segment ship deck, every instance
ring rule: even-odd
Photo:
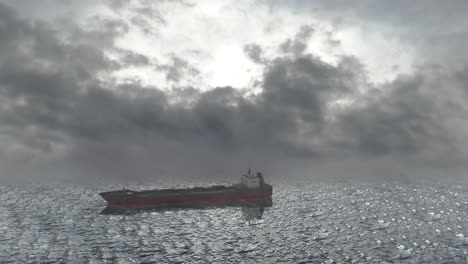
[[[227,186],[219,185],[214,185],[216,186],[202,187],[183,188],[179,189],[165,189],[143,190],[139,191],[129,190],[123,190],[103,192],[99,194],[122,194],[133,195],[137,194],[141,195],[148,194],[157,194],[159,195],[193,193],[204,193],[208,192],[211,193],[231,191],[240,191],[244,190],[246,191],[259,190],[257,189],[249,189],[242,187],[238,185]],[[263,188],[265,190],[272,189],[272,185],[265,184]]]

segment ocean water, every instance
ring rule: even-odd
[[[106,203],[96,194],[103,187],[32,187],[0,186],[0,263],[468,263],[468,188],[464,186],[445,186],[378,184],[311,184],[298,186],[274,185],[273,207],[265,209],[262,219],[247,221],[241,208],[223,208],[203,210],[185,210],[154,212],[143,212],[131,215],[99,215]]]

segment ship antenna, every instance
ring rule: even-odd
[[[248,174],[251,174],[251,168],[250,159],[249,161],[249,167]]]

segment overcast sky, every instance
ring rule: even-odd
[[[85,0],[0,0],[0,179],[124,179],[133,181],[164,178],[226,180],[236,181],[250,160],[272,180],[333,178],[344,179],[439,179],[468,180],[468,131],[467,127],[468,55],[465,47],[468,40],[468,2],[464,0],[442,1],[365,0],[349,2],[342,0],[306,1],[269,1],[219,0],[215,1]]]

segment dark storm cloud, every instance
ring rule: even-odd
[[[68,139],[83,138],[90,140],[101,140],[107,137],[121,137],[126,140],[132,140],[131,135],[153,134],[175,140],[205,142],[222,148],[243,146],[247,143],[259,142],[263,144],[288,145],[287,138],[297,125],[291,110],[298,101],[293,95],[286,103],[292,105],[284,108],[273,94],[278,93],[282,96],[284,89],[295,90],[306,93],[307,80],[302,80],[286,88],[277,87],[274,82],[282,81],[267,77],[266,85],[271,86],[271,92],[249,101],[240,93],[229,86],[198,94],[198,99],[190,109],[179,105],[167,104],[167,94],[154,89],[144,90],[137,84],[119,86],[112,90],[104,88],[94,77],[94,72],[115,67],[112,62],[106,60],[102,50],[88,44],[76,43],[60,43],[51,32],[46,38],[32,40],[30,49],[24,60],[35,61],[44,60],[50,68],[31,67],[19,62],[20,52],[14,44],[8,53],[12,55],[11,63],[3,64],[0,77],[2,92],[11,102],[20,101],[25,103],[11,105],[9,111],[3,113],[3,120],[8,120],[8,124],[19,129],[29,126],[35,126],[51,134],[58,134]],[[182,74],[193,71],[185,61],[177,57],[173,57],[173,63],[164,68],[170,81],[178,81]],[[316,67],[319,71],[322,66],[318,61],[309,64],[306,60],[297,62],[275,62],[271,69],[283,74],[290,66],[280,66],[287,63],[294,64],[297,69],[304,67]],[[43,34],[32,26],[11,16],[2,22],[8,25],[18,24],[30,33],[17,41],[21,42],[32,36]],[[44,57],[37,49],[43,46],[56,45],[59,52]],[[105,38],[105,43],[110,44],[114,33],[111,29],[107,37],[99,37],[96,43],[101,43]],[[89,31],[91,37],[80,31],[81,40],[95,37],[95,31]],[[332,67],[319,74],[328,75],[322,78],[330,78]],[[313,94],[309,93],[304,100],[318,100]],[[59,67],[63,63],[68,67]]]
[[[373,155],[417,153],[426,150],[435,150],[434,146],[441,145],[451,149],[450,135],[441,120],[443,112],[435,102],[436,98],[432,98],[424,90],[431,86],[424,76],[401,76],[393,82],[383,87],[385,92],[377,92],[366,98],[365,106],[341,114],[339,127],[344,133],[342,140],[346,141],[355,147],[357,152]]]
[[[216,145],[238,147],[243,144],[256,142],[288,149],[302,149],[300,141],[295,143],[291,141],[304,126],[311,135],[319,135],[327,124],[325,120],[327,103],[352,92],[354,86],[359,86],[359,63],[354,59],[344,59],[336,68],[309,54],[293,58],[276,58],[266,68],[263,83],[263,92],[250,100],[245,99],[241,93],[229,87],[217,88],[211,91],[201,93],[192,108],[186,109],[178,105],[167,104],[166,94],[157,90],[141,91],[138,86],[128,85],[112,90],[103,88],[96,80],[85,86],[79,86],[80,78],[86,77],[92,79],[93,73],[79,74],[91,65],[91,71],[113,67],[111,62],[105,60],[102,50],[76,43],[70,45],[58,44],[51,32],[47,38],[34,40],[32,44],[34,48],[50,45],[57,45],[56,50],[63,50],[53,59],[47,57],[49,63],[58,63],[66,61],[69,57],[80,62],[67,70],[58,68],[48,70],[11,63],[3,66],[0,77],[4,94],[12,99],[23,99],[26,103],[11,107],[10,114],[14,114],[20,121],[9,121],[29,125],[35,125],[49,131],[60,133],[73,137],[82,137],[92,140],[99,140],[106,137],[121,136],[126,137],[130,131],[138,133],[152,133],[179,140],[203,140]],[[177,82],[185,71],[191,69],[184,60],[174,56],[173,63],[164,68],[168,79]],[[371,129],[358,145],[367,151],[372,143],[376,145],[388,138]],[[385,116],[370,119],[365,125],[376,125],[383,131],[393,131],[394,137],[402,139],[404,134],[390,124],[386,127],[381,127],[380,120],[385,120]],[[309,37],[312,30],[303,26],[294,41],[302,41]],[[359,130],[362,122],[348,122],[353,131],[359,136]],[[29,25],[15,21],[32,34],[42,34]],[[31,50],[30,59],[34,61],[40,58],[42,53],[36,50]],[[115,33],[111,30],[105,42],[109,45]],[[3,23],[13,25],[14,17],[10,17]],[[420,117],[410,112],[401,115],[416,118]],[[106,23],[106,28],[114,28],[113,23]],[[323,152],[319,149],[310,149],[309,152]],[[4,113],[6,119],[12,119],[8,113]],[[348,114],[347,119],[354,120],[352,114]],[[20,53],[14,49],[12,54]]]
[[[33,151],[38,149],[44,153],[53,153],[57,145],[66,146],[70,166],[89,166],[100,170],[106,175],[110,170],[116,174],[126,166],[162,166],[171,162],[178,164],[193,159],[194,164],[204,158],[217,161],[224,155],[234,160],[235,153],[252,155],[258,160],[272,160],[284,154],[290,158],[310,159],[348,155],[353,157],[415,155],[430,151],[446,153],[444,148],[453,149],[457,143],[450,139],[451,132],[445,122],[452,112],[442,104],[451,93],[435,90],[428,73],[423,70],[413,76],[400,76],[395,81],[373,88],[368,82],[364,67],[357,58],[343,56],[335,66],[307,52],[307,39],[313,35],[313,29],[307,26],[302,27],[293,39],[283,43],[280,48],[287,53],[274,58],[262,59],[260,45],[252,44],[245,47],[245,51],[251,59],[265,64],[261,85],[262,89],[257,95],[248,95],[241,90],[230,87],[219,87],[203,92],[190,87],[180,87],[170,92],[159,90],[155,87],[146,87],[137,81],[116,84],[100,80],[96,75],[129,66],[147,65],[150,59],[140,55],[115,49],[114,39],[127,30],[126,25],[115,21],[96,18],[86,29],[74,28],[66,34],[49,24],[18,19],[13,9],[0,3],[0,100],[5,103],[0,114],[1,133],[25,145]],[[167,80],[177,83],[186,75],[197,75],[199,71],[183,59],[174,55],[169,63],[155,66],[157,70],[165,71]],[[113,61],[104,54],[109,50],[124,53],[122,61]],[[439,86],[443,86],[445,80],[453,77],[441,75]],[[158,157],[156,165],[145,156]],[[348,105],[337,107],[341,101],[351,101]],[[465,79],[457,78],[459,82],[465,83]]]
[[[325,103],[334,96],[338,96],[342,93],[345,93],[351,89],[352,80],[346,77],[347,73],[338,67],[334,67],[323,62],[319,59],[310,55],[292,59],[288,58],[279,58],[273,61],[264,74],[263,92],[260,99],[266,108],[271,108],[274,113],[281,109],[281,112],[292,114],[291,119],[299,118],[301,122],[309,123],[314,126],[321,127],[323,120]]]

